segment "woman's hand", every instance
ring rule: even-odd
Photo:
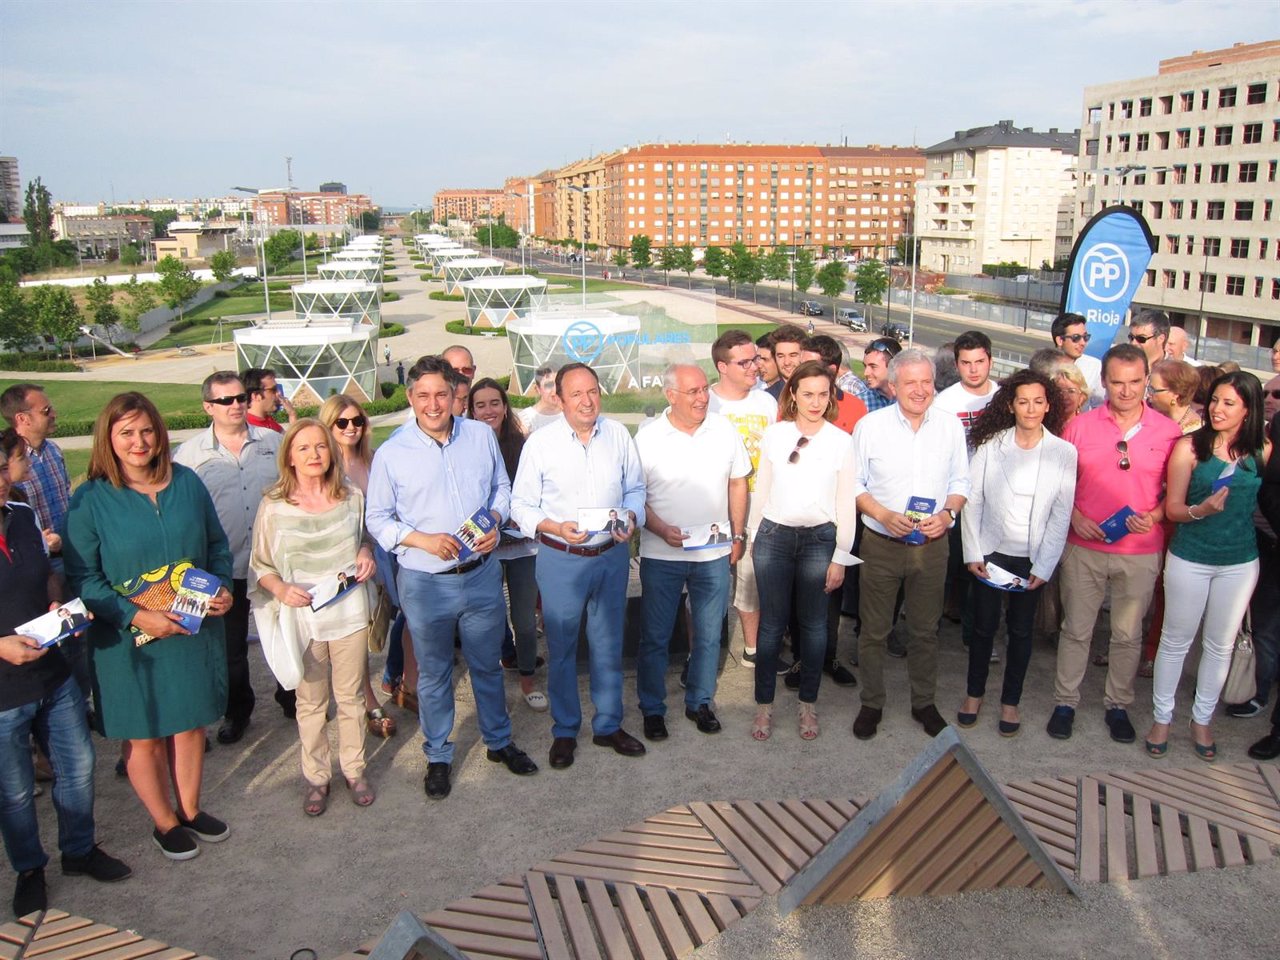
[[[62,540],[61,536],[51,530],[44,530],[43,535],[49,555],[55,555],[61,552],[62,548]]]
[[[49,648],[42,648],[38,642],[32,638],[19,635],[0,636],[0,658],[9,663],[19,666],[38,659],[47,654]]]
[[[376,573],[376,563],[371,550],[366,546],[362,546],[357,554],[355,566],[357,582],[364,583]]]
[[[966,567],[974,576],[984,580],[990,578],[985,562],[974,562],[966,564]]]
[[[299,608],[309,606],[313,599],[310,593],[296,584],[282,581],[280,585],[273,591],[275,597],[282,603],[288,606]]]
[[[845,573],[845,567],[841,564],[832,562],[829,563],[824,586],[824,591],[829,594],[841,588],[844,581]]]
[[[1205,517],[1223,512],[1229,491],[1229,487],[1225,486],[1215,492],[1195,506],[1196,519],[1201,519]]]
[[[209,602],[207,615],[212,616],[223,616],[229,611],[233,603],[233,595],[223,585]]]
[[[158,638],[176,635],[191,635],[181,624],[181,619],[178,614],[166,611],[152,611],[139,609],[132,619],[131,624],[150,636]]]

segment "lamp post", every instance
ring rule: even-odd
[[[262,268],[261,275],[263,283],[264,297],[264,303],[267,321],[270,322],[272,318],[269,297],[269,287],[267,277],[267,260],[265,252],[265,223],[259,223],[255,212],[255,224],[259,229],[258,243],[261,247],[262,259]],[[260,194],[260,190],[232,186],[232,190],[256,196]],[[255,246],[255,269],[257,266],[257,246]]]
[[[583,238],[581,244],[582,288],[582,306],[586,306],[586,239],[585,210],[586,194],[604,189],[606,189],[606,185],[600,185],[587,187],[568,184],[567,189],[582,195],[580,225]]]
[[[1028,246],[1027,271],[1027,278],[1026,287],[1024,291],[1024,320],[1022,329],[1025,334],[1028,330],[1029,324],[1029,303],[1032,263],[1032,250],[1035,237],[1031,236],[1023,237],[1019,234],[1015,233],[1010,235],[1009,240],[1019,241],[1026,239]]]

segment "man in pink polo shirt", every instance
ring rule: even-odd
[[[1147,357],[1140,348],[1125,343],[1111,348],[1103,358],[1102,373],[1106,403],[1073,419],[1062,435],[1078,449],[1078,477],[1068,542],[1060,567],[1063,621],[1058,648],[1054,711],[1046,727],[1050,737],[1069,739],[1096,619],[1109,585],[1111,592],[1109,667],[1104,692],[1105,720],[1114,741],[1131,744],[1136,736],[1126,710],[1134,698],[1134,683],[1141,654],[1141,622],[1152,596],[1162,550],[1163,489],[1168,456],[1180,433],[1177,424],[1148,407],[1144,401],[1148,370]]]

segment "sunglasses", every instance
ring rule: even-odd
[[[788,458],[788,463],[794,464],[798,462],[801,450],[809,444],[809,437],[801,436],[797,442],[795,447]]]
[[[52,405],[48,404],[42,408],[30,408],[24,412],[30,414],[37,413],[44,417],[48,417],[53,413],[54,409]]]
[[[1061,339],[1073,342],[1073,343],[1088,342],[1091,340],[1091,334],[1087,333],[1077,334],[1066,335]]]
[[[473,377],[476,372],[476,366],[463,366],[455,368],[456,372],[467,378]]]
[[[358,415],[350,418],[340,417],[335,419],[334,423],[340,430],[344,430],[351,426],[361,428],[365,427],[368,421],[366,416],[362,415]]]
[[[1144,344],[1151,340],[1155,339],[1157,335],[1142,335],[1130,333],[1128,336],[1128,342],[1133,343]]]
[[[1127,455],[1128,447],[1127,441],[1121,440],[1116,443],[1116,451],[1121,455],[1117,466],[1123,471],[1127,471],[1131,468],[1131,463]]]
[[[880,339],[871,342],[864,350],[864,354],[867,352],[882,352],[891,354],[896,350],[900,349],[900,344],[896,341],[884,339]]]
[[[239,393],[239,394],[213,398],[207,402],[222,406],[230,406],[240,404],[247,404],[250,396],[246,393]]]
[[[1274,399],[1280,399],[1280,390],[1271,390],[1269,391],[1264,391],[1264,396],[1268,396]]]

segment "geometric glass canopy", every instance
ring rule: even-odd
[[[462,281],[460,286],[465,297],[469,326],[500,328],[539,305],[546,290],[547,282],[541,278],[525,276],[494,276],[478,277]]]

